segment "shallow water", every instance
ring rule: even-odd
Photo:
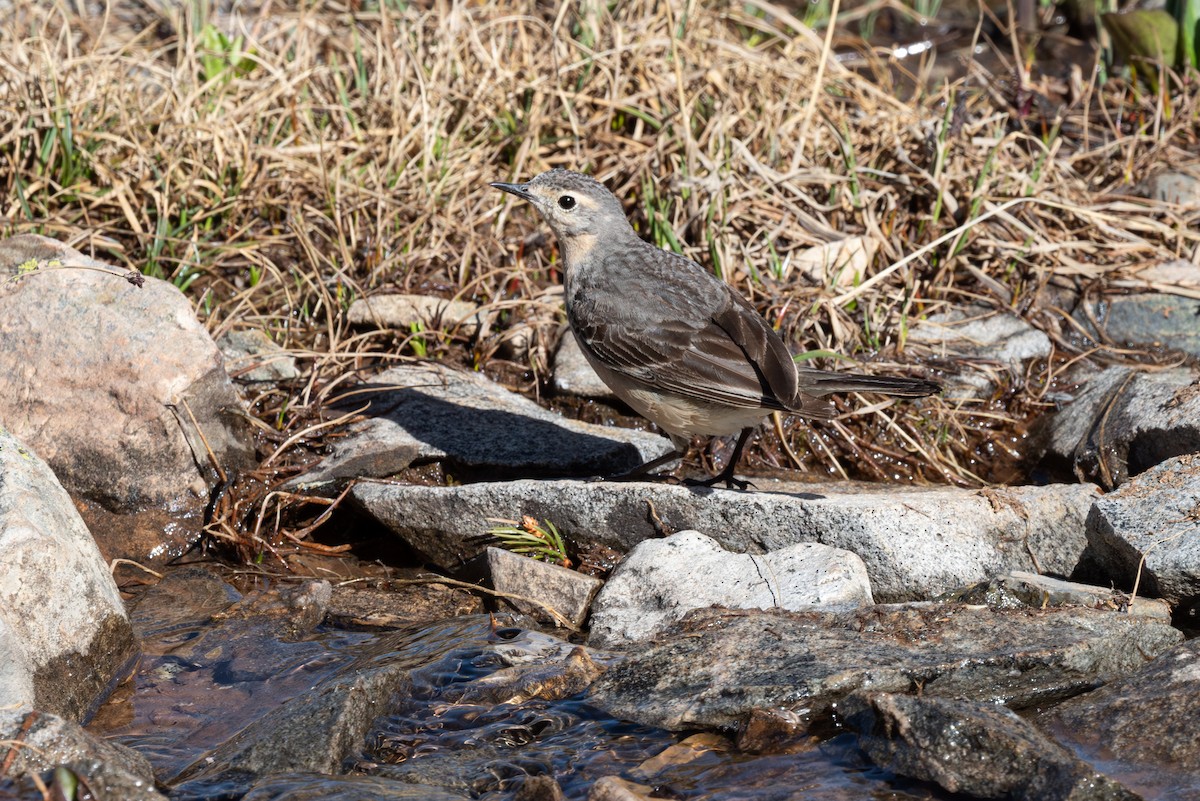
[[[394,711],[377,719],[361,746],[341,765],[346,774],[447,788],[468,797],[497,801],[513,798],[530,776],[553,776],[569,799],[584,799],[597,779],[614,774],[655,790],[655,797],[699,799],[927,799],[952,797],[918,784],[896,780],[869,765],[848,736],[790,746],[788,753],[758,755],[738,752],[727,738],[711,733],[691,737],[614,718],[589,705],[582,693],[555,699],[552,667],[576,649],[555,636],[516,627],[499,628],[488,615],[470,615],[389,632],[348,631],[321,626],[296,636],[287,616],[239,615],[237,609],[256,606],[252,593],[244,598],[208,585],[199,598],[164,597],[136,609],[145,655],[130,690],[110,703],[91,728],[145,754],[175,800],[241,799],[257,777],[223,771],[219,759],[209,765],[213,750],[283,703],[339,675],[388,665],[408,669],[413,684],[405,697],[395,699]],[[338,790],[336,777],[298,776],[289,780],[312,799]],[[550,698],[528,697],[540,686]],[[602,665],[606,654],[591,654]]]

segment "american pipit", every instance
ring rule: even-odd
[[[693,435],[740,435],[733,456],[720,474],[697,484],[747,485],[733,477],[736,464],[753,429],[774,410],[814,418],[831,418],[834,406],[825,398],[831,393],[860,391],[916,398],[939,392],[939,385],[929,380],[842,373],[797,366],[783,340],[743,297],[695,262],[642,241],[630,225],[618,199],[594,178],[555,168],[524,184],[492,183],[494,187],[531,202],[556,234],[565,266],[565,303],[570,326],[590,365],[620,399],[668,433],[676,450],[637,468],[625,476],[641,475],[685,455]]]

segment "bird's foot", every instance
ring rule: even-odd
[[[701,486],[710,488],[719,483],[724,482],[727,489],[736,489],[744,491],[750,488],[758,489],[752,482],[736,478],[732,473],[726,474],[723,473],[705,480],[693,479],[687,479],[682,483],[686,486]]]

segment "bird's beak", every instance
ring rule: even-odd
[[[527,188],[527,184],[517,184],[497,182],[490,183],[492,187],[514,195],[518,197],[533,202],[534,198]]]

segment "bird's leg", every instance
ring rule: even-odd
[[[686,455],[686,451],[681,451],[677,448],[661,456],[651,460],[628,471],[610,476],[601,477],[596,480],[609,481],[655,480],[663,481],[675,479],[670,474],[658,475],[650,474],[651,471],[663,465],[682,458]]]
[[[717,475],[705,480],[689,480],[684,483],[690,486],[700,486],[711,487],[720,482],[725,482],[727,488],[736,488],[744,490],[751,486],[750,482],[735,478],[734,474],[744,448],[754,430],[753,428],[744,428],[740,434],[733,454],[722,471]]]

